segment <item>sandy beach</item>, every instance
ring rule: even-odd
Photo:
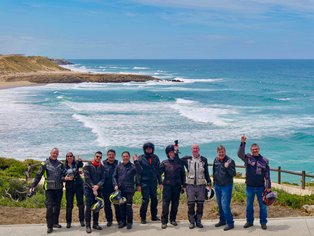
[[[1,80],[0,85],[0,89],[5,89],[17,87],[28,86],[32,86],[37,85],[39,84],[32,83],[28,81],[22,81],[6,82],[2,82]]]

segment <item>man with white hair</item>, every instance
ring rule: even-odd
[[[207,158],[200,155],[200,148],[198,144],[192,144],[192,156],[186,156],[181,159],[188,172],[186,180],[187,187],[186,188],[188,199],[188,215],[190,224],[189,227],[191,229],[195,228],[195,224],[199,228],[203,228],[201,221],[203,215],[203,211],[205,198],[206,186],[211,187],[211,181],[208,170],[208,163]],[[197,209],[195,213],[195,203]]]
[[[46,214],[47,228],[47,233],[52,233],[53,228],[61,228],[61,225],[59,223],[59,218],[61,203],[63,192],[63,182],[66,180],[73,180],[73,176],[65,176],[65,168],[63,164],[57,159],[59,154],[59,150],[57,148],[53,148],[50,153],[50,157],[46,161],[42,162],[30,189],[30,193],[33,193],[35,188],[40,181],[43,175],[45,179],[44,183],[44,187],[46,199]]]

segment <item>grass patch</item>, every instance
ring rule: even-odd
[[[314,205],[314,195],[303,196],[292,194],[287,193],[282,190],[274,189],[274,191],[276,191],[278,195],[277,200],[275,204],[278,205],[280,205],[290,207],[294,209],[301,209],[303,205]]]

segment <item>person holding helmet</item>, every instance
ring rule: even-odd
[[[126,199],[126,202],[120,205],[120,210],[121,220],[118,227],[121,228],[127,226],[127,229],[131,229],[133,222],[133,209],[132,211],[133,196],[135,191],[134,188],[135,184],[138,185],[137,180],[136,174],[137,174],[136,168],[134,164],[130,162],[130,154],[127,150],[122,153],[122,163],[119,163],[114,171],[113,176],[113,183],[115,191],[121,191],[121,197]]]
[[[44,187],[46,200],[46,213],[47,229],[47,233],[52,233],[54,228],[59,228],[63,227],[59,223],[59,217],[63,192],[63,181],[67,180],[71,180],[74,178],[69,176],[65,176],[65,169],[63,164],[57,159],[59,154],[59,150],[57,148],[53,148],[50,153],[50,157],[46,161],[42,162],[34,180],[29,191],[30,191],[30,196],[34,192],[36,187],[40,181],[43,175],[45,179],[44,183]]]
[[[241,143],[238,152],[238,157],[244,161],[246,169],[246,200],[247,204],[246,209],[246,217],[247,223],[242,227],[247,228],[253,226],[254,218],[254,209],[253,205],[255,196],[256,195],[259,204],[260,212],[260,223],[263,230],[267,230],[267,208],[265,204],[263,204],[262,197],[264,191],[270,191],[271,185],[270,174],[269,161],[264,157],[260,154],[260,150],[259,146],[255,143],[251,145],[251,153],[245,154],[246,136],[242,134],[241,139]]]
[[[165,150],[168,159],[161,162],[160,167],[160,175],[164,174],[163,186],[162,201],[162,214],[161,218],[162,224],[162,229],[165,229],[167,227],[169,211],[169,206],[171,201],[170,222],[172,225],[177,226],[176,217],[178,209],[181,190],[185,187],[185,171],[184,167],[180,161],[178,156],[178,152],[175,152],[175,145],[168,145]]]
[[[191,229],[195,228],[195,226],[199,228],[203,228],[201,221],[203,214],[204,203],[205,199],[206,187],[207,185],[211,189],[211,180],[209,175],[207,158],[200,155],[200,148],[198,144],[192,144],[192,156],[186,156],[181,159],[184,165],[188,172],[186,180],[187,188],[186,188],[188,199],[188,215],[190,224],[189,227]],[[195,204],[197,209],[195,213]]]
[[[146,224],[146,215],[149,202],[149,199],[151,199],[151,217],[152,221],[161,221],[157,216],[158,211],[157,210],[158,201],[157,196],[157,184],[161,185],[162,182],[159,170],[160,161],[157,155],[154,154],[154,144],[150,142],[143,144],[144,154],[138,157],[135,154],[133,157],[135,165],[137,169],[139,178],[139,184],[138,189],[142,194],[142,203],[140,209],[141,224]]]
[[[72,152],[68,152],[66,155],[65,168],[67,172],[67,176],[72,177],[74,178],[71,180],[66,180],[65,184],[66,190],[66,220],[67,224],[66,227],[69,228],[71,227],[72,217],[72,213],[74,196],[76,196],[77,205],[79,210],[79,220],[82,227],[86,226],[85,225],[84,220],[84,202],[83,195],[84,197],[83,182],[78,169],[83,167],[83,163],[79,156],[77,160],[75,160],[75,157]]]
[[[84,189],[85,196],[86,200],[85,218],[86,224],[86,232],[91,234],[91,214],[92,206],[96,206],[94,204],[98,202],[97,197],[102,197],[102,191],[101,189],[105,181],[105,169],[101,162],[102,156],[102,152],[97,151],[94,156],[93,160],[89,162],[84,166],[83,170],[85,178]],[[102,230],[102,227],[100,227],[98,222],[99,218],[99,211],[93,211],[93,228],[97,230]]]
[[[225,225],[224,231],[226,231],[234,228],[234,222],[230,207],[232,195],[233,179],[236,174],[235,163],[231,158],[226,155],[226,150],[224,146],[220,145],[217,148],[217,152],[218,156],[215,159],[213,163],[213,172],[214,186],[216,194],[216,197],[219,209],[219,222],[214,227],[219,227]]]
[[[107,227],[111,227],[113,219],[113,214],[111,206],[111,203],[109,199],[110,194],[114,191],[113,180],[112,176],[113,176],[114,171],[118,164],[118,162],[116,159],[116,154],[115,150],[111,149],[110,148],[107,152],[107,159],[102,162],[104,163],[102,163],[105,168],[106,176],[106,180],[103,187],[103,195],[105,203],[104,209],[107,222]],[[121,221],[119,205],[112,204],[114,205],[115,212],[115,216],[118,223]]]

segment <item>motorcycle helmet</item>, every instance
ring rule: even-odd
[[[268,191],[265,190],[262,195],[262,201],[266,206],[270,206],[271,205],[275,202],[277,198],[277,194],[276,192]]]
[[[169,158],[169,152],[176,150],[174,149],[174,145],[168,145],[165,150],[165,152],[168,158]]]
[[[110,202],[116,205],[120,205],[126,203],[126,198],[121,196],[121,192],[120,191],[116,191],[112,193],[109,197]]]
[[[150,147],[152,148],[152,153],[154,153],[154,144],[150,142],[148,142],[143,145],[143,150],[145,154],[147,154],[146,151],[147,148]]]
[[[77,168],[69,168],[68,170],[67,168],[66,175],[69,176],[74,176],[76,169]]]
[[[26,196],[29,198],[30,198],[36,194],[36,190],[35,189],[33,190],[28,192]]]
[[[206,193],[205,194],[205,199],[209,201],[213,200],[215,196],[215,192],[213,188],[209,189],[211,188],[207,187],[205,189]]]
[[[100,210],[101,209],[104,207],[104,200],[102,198],[98,197],[96,197],[97,202],[94,204],[93,204],[91,209],[94,213],[98,213]]]

